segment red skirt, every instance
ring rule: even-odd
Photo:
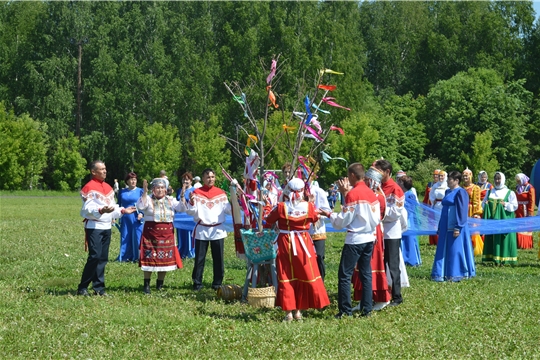
[[[140,256],[139,265],[143,271],[150,271],[161,272],[170,271],[183,267],[182,263],[175,240],[174,232],[174,228],[172,223],[145,221],[144,228],[141,239],[140,248]]]
[[[315,251],[312,240],[307,232],[299,233],[306,249],[295,234],[294,239],[296,251],[295,256],[290,238],[290,234],[280,233],[277,240],[278,248],[276,265],[277,269],[278,283],[278,291],[276,301],[276,305],[281,307],[284,311],[301,310],[312,308],[320,309],[330,304],[328,296],[318,268]]]
[[[377,240],[374,246],[371,262],[372,274],[372,282],[373,302],[387,302],[391,300],[391,296],[388,290],[387,276],[386,278],[384,259],[383,235],[379,226],[377,228]],[[360,301],[362,296],[362,285],[359,277],[359,273],[356,267],[352,279],[354,294],[354,300]]]

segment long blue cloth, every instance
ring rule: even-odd
[[[540,231],[540,216],[533,216],[521,218],[501,220],[476,219],[472,218],[468,218],[469,232],[472,234],[483,234],[487,235],[494,234],[503,234],[517,232],[527,232]],[[421,203],[416,203],[408,204],[407,202],[405,206],[409,215],[409,229],[402,235],[436,235],[441,213]],[[189,230],[193,230],[196,224],[192,217],[184,213],[176,213],[174,220],[174,227],[178,229]],[[234,231],[232,216],[228,215],[224,224],[228,232]],[[327,232],[340,232],[346,230],[338,230],[334,229],[328,219],[325,219],[326,229]]]

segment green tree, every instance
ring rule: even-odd
[[[177,171],[180,165],[180,158],[181,144],[178,135],[178,130],[171,125],[163,125],[159,123],[145,126],[143,130],[138,137],[138,147],[139,151],[136,153],[135,164],[135,170],[141,179],[145,179],[150,180],[158,176],[161,170],[165,170],[169,176],[170,184],[175,189],[178,183],[176,177],[170,176]]]
[[[419,199],[422,199],[425,192],[426,187],[429,182],[433,182],[433,174],[434,170],[446,170],[446,166],[438,159],[430,155],[428,158],[418,163],[413,170],[406,172],[413,180],[413,185],[417,190]]]
[[[46,131],[46,125],[32,119],[26,114],[17,116],[11,111],[7,112],[3,102],[0,102],[0,141],[0,180],[0,188],[7,190],[26,189],[36,187],[39,181],[42,177],[43,170],[46,166],[46,154],[48,146]]]
[[[427,95],[425,125],[431,141],[426,149],[454,169],[464,169],[466,165],[463,161],[462,153],[471,155],[476,133],[482,133],[489,129],[493,137],[493,152],[503,172],[513,174],[517,173],[525,162],[528,151],[528,142],[525,138],[526,126],[529,122],[529,112],[532,94],[523,88],[523,80],[505,83],[496,71],[484,69],[471,69],[465,73],[460,73],[448,80],[437,83]]]
[[[493,137],[489,129],[482,133],[476,133],[472,146],[470,155],[463,153],[462,154],[463,161],[475,175],[480,171],[485,171],[489,174],[492,174],[499,169],[499,164],[493,153],[492,145]]]
[[[205,168],[212,168],[216,172],[216,176],[219,177],[221,173],[220,164],[226,169],[230,166],[230,150],[226,148],[226,140],[220,136],[222,129],[216,116],[211,116],[206,122],[202,121],[194,121],[190,127],[191,136],[188,144],[187,153],[190,160],[190,164],[183,164],[191,170],[193,174],[200,175]]]
[[[86,161],[79,153],[80,149],[79,140],[71,134],[57,141],[54,152],[53,159],[53,167],[52,176],[55,189],[60,190],[77,190],[81,185],[81,181],[86,173]]]

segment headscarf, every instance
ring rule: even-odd
[[[478,183],[483,185],[483,184],[487,183],[488,179],[486,171],[483,171],[483,170],[478,173]],[[484,175],[486,175],[486,182],[482,182],[482,175],[486,174]]]
[[[400,178],[401,177],[406,175],[406,172],[402,170],[399,170],[396,174],[396,179]]]
[[[435,169],[432,175],[439,175],[439,174],[441,170],[439,169]]]
[[[516,187],[516,191],[519,195],[520,194],[524,191],[527,186],[529,181],[529,177],[522,173],[519,173],[515,176],[520,180]]]
[[[157,186],[162,185],[167,189],[168,185],[168,183],[166,179],[162,178],[155,178],[151,181],[150,186],[151,184],[151,189],[153,189]]]
[[[439,173],[439,181],[435,184],[434,184],[433,188],[439,188],[444,189],[448,188],[447,181],[448,176],[446,172],[442,170],[440,170]],[[440,176],[442,175],[444,176],[442,180],[441,181]]]
[[[304,190],[305,185],[304,181],[298,178],[294,178],[289,181],[289,182],[287,186],[290,190],[289,198],[291,202],[295,205],[299,202],[303,200]]]
[[[377,189],[380,184],[382,181],[383,173],[378,169],[373,166],[371,166],[367,171],[365,174],[365,177],[371,179],[371,184],[370,188],[373,189]]]
[[[472,177],[473,174],[471,170],[467,167],[463,172],[463,174],[468,174]]]
[[[494,176],[495,178],[495,175],[500,174],[501,178],[501,182],[499,186],[497,187],[495,184],[495,180],[493,184],[493,185],[495,189],[499,190],[507,188],[505,184],[506,179],[504,174],[501,172],[495,172]]]

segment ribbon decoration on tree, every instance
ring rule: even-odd
[[[312,107],[314,108],[318,111],[319,111],[326,114],[330,114],[330,111],[326,110],[323,109],[319,107],[315,104],[313,102]]]
[[[239,96],[233,95],[233,99],[239,103],[244,111],[244,115],[247,119],[248,117],[247,111],[246,107],[246,104],[247,102],[245,93],[242,93],[241,96]]]
[[[321,76],[326,73],[328,74],[343,75],[344,75],[344,73],[335,71],[330,69],[321,69],[320,72],[320,76]]]
[[[297,128],[296,127],[292,126],[289,126],[285,124],[282,124],[282,127],[285,132],[292,131],[293,131]]]
[[[247,157],[248,155],[249,157],[250,153],[248,150],[253,142],[253,143],[257,143],[258,141],[258,140],[257,136],[248,134],[248,137],[246,146],[244,152]]]
[[[346,159],[339,157],[332,158],[332,157],[323,151],[321,151],[322,158],[325,162],[329,162],[331,160],[341,160],[346,162],[346,163],[348,167],[348,161]]]
[[[351,110],[351,109],[338,104],[334,102],[335,98],[333,97],[324,97],[326,98],[322,98],[322,101],[331,106],[345,109],[349,111]]]
[[[307,94],[304,101],[305,108],[308,115],[305,121],[305,124],[309,124],[313,116],[313,115],[310,110],[310,104],[311,102]]]
[[[271,87],[270,85],[266,87],[267,92],[268,90],[269,95],[269,99],[271,103],[274,107],[276,109],[280,107],[278,106],[280,105],[276,104],[276,99],[275,95],[271,89]],[[269,107],[270,105],[270,104],[268,105]]]
[[[317,129],[317,133],[320,134],[322,133],[322,128],[320,123],[316,117],[314,116],[311,122],[311,125]]]
[[[277,67],[277,60],[273,59],[271,63],[271,70],[266,80],[267,84],[270,84],[272,80],[275,75]]]
[[[341,135],[344,135],[344,130],[341,128],[337,127],[333,125],[331,126],[330,126],[329,130],[333,131],[332,130],[338,131]]]
[[[332,91],[336,89],[338,87],[335,85],[329,85],[319,84],[318,87],[320,89],[328,91]]]
[[[309,134],[305,134],[304,136],[309,138],[313,138],[318,141],[320,142],[323,141],[322,137],[319,136],[315,130],[308,126],[304,124],[303,123],[303,127],[311,133]]]

